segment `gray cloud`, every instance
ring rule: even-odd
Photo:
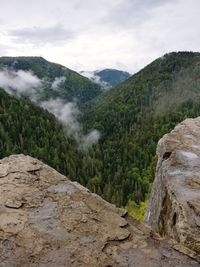
[[[126,70],[133,73],[146,65],[156,58],[168,52],[182,50],[199,50],[200,38],[199,32],[200,16],[199,17],[200,4],[200,0],[114,0],[83,0],[85,1],[77,0],[70,1],[62,0],[53,1],[45,0],[36,0],[32,1],[22,0],[1,0],[1,9],[0,18],[3,22],[0,33],[1,44],[10,48],[2,51],[0,47],[1,55],[41,55],[48,59],[65,65],[70,68],[75,69],[79,71],[84,69],[89,70],[108,68],[118,68]]]
[[[56,25],[57,26],[43,28],[41,27],[24,28],[20,29],[15,29],[8,32],[9,35],[13,37],[19,42],[23,41],[37,43],[56,43],[65,42],[70,39],[72,39],[75,35],[75,33],[69,30],[63,28],[62,26]]]
[[[123,0],[111,11],[113,12],[108,14],[104,17],[100,19],[101,22],[105,24],[109,24],[115,29],[119,27],[121,28],[128,27],[137,27],[147,19],[147,17],[149,18],[150,13],[152,9],[165,5],[173,1],[174,3],[178,1],[179,0],[142,0],[144,1],[138,0]]]

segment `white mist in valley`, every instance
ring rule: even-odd
[[[27,96],[31,99],[35,97],[37,90],[37,88],[40,88],[42,84],[41,80],[35,75],[30,71],[18,70],[17,71],[6,69],[4,69],[0,71],[0,86],[10,94],[15,95],[19,97],[23,95]]]
[[[69,136],[74,139],[77,143],[80,149],[85,150],[89,148],[94,144],[97,143],[100,137],[100,132],[96,130],[92,130],[89,134],[85,135],[83,135],[83,131],[82,126],[78,119],[80,112],[76,103],[72,102],[65,103],[62,99],[58,98],[56,99],[49,99],[51,100],[41,102],[41,106],[45,109],[54,114],[58,119],[60,121],[64,124],[68,136]]]
[[[111,86],[106,82],[101,80],[101,77],[97,75],[99,74],[96,73],[96,71],[80,71],[80,74],[89,79],[102,86],[102,88],[107,89],[109,89]]]
[[[80,111],[76,103],[72,102],[65,103],[61,98],[51,99],[44,101],[39,100],[40,93],[42,93],[43,87],[47,82],[40,79],[30,71],[19,70],[15,71],[15,70],[4,69],[0,71],[0,87],[1,87],[10,94],[19,97],[25,96],[38,105],[47,110],[51,113],[64,125],[66,132],[67,136],[74,139],[81,150],[86,150],[96,143],[97,143],[100,137],[100,132],[96,130],[93,130],[86,135],[83,134],[83,127],[79,121]],[[53,82],[48,84],[50,90],[59,90],[59,86],[66,81],[66,77],[62,76],[60,77],[56,77]]]
[[[62,76],[60,77],[56,77],[53,82],[51,86],[52,89],[55,90],[59,89],[60,86],[65,82],[66,78],[67,77]]]

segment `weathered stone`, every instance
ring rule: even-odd
[[[17,209],[21,207],[22,206],[22,202],[17,200],[18,199],[8,199],[5,204],[6,207]]]
[[[179,252],[177,248],[173,249],[173,245],[169,241],[160,238],[155,234],[145,225],[140,223],[128,216],[124,210],[116,208],[114,205],[108,203],[97,195],[91,193],[86,189],[77,183],[69,181],[68,179],[43,163],[28,156],[21,155],[11,156],[0,161],[0,173],[2,174],[0,180],[0,267],[72,267],[85,266],[90,267],[100,267],[117,266],[122,267],[131,266],[144,267],[175,266],[179,267],[198,266],[195,256],[189,252],[189,258],[186,252]]]
[[[157,149],[158,162],[157,164],[156,177],[153,186],[149,207],[146,213],[146,221],[153,229],[163,235],[174,239],[200,254],[200,117],[193,119],[188,119],[179,124],[172,132],[166,135],[159,141]]]

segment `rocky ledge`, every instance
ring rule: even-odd
[[[184,248],[162,238],[157,234],[153,233],[150,228],[129,217],[124,210],[115,207],[96,195],[91,193],[79,184],[71,181],[48,166],[39,161],[28,156],[20,155],[14,155],[0,161],[0,267],[68,267],[89,266],[93,267],[130,266],[144,267],[173,266],[179,267],[198,266],[197,258],[191,249],[184,250]]]
[[[200,117],[193,119],[187,119],[178,125],[171,133],[167,134],[159,141],[157,149],[158,162],[157,164],[156,177],[154,182],[148,210],[146,214],[146,221],[152,228],[163,236],[167,236],[177,241],[196,252],[197,255],[200,255]]]

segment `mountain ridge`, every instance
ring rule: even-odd
[[[87,78],[82,76],[78,73],[70,69],[59,64],[50,62],[45,59],[41,57],[0,57],[0,68],[2,72],[6,68],[12,71],[32,71],[39,79],[43,81],[43,89],[39,98],[46,100],[52,98],[62,98],[62,100],[68,102],[77,99],[79,104],[83,104],[88,101],[89,101],[101,93],[101,88],[98,84],[94,83]],[[52,86],[54,82],[57,82],[57,87],[53,88]],[[61,79],[59,85],[59,78]]]

